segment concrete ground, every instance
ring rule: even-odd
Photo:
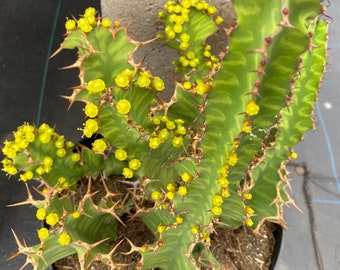
[[[161,27],[156,14],[166,1],[162,0],[102,0],[101,6],[98,0],[84,0],[80,1],[66,0],[1,0],[0,34],[2,38],[0,44],[0,66],[1,72],[0,97],[0,142],[9,136],[10,132],[25,121],[41,123],[46,121],[57,126],[57,131],[65,134],[68,139],[78,140],[80,134],[71,130],[75,126],[81,126],[82,116],[78,115],[79,108],[75,106],[67,113],[67,102],[58,96],[67,93],[67,88],[77,84],[77,71],[65,71],[57,69],[73,62],[75,55],[71,52],[65,52],[48,61],[48,56],[57,49],[62,39],[63,25],[67,16],[80,14],[89,5],[102,9],[103,16],[121,20],[123,25],[132,22],[130,30],[136,34],[135,39],[146,40],[153,38]],[[340,169],[340,149],[337,144],[340,133],[338,115],[340,115],[340,96],[336,86],[339,72],[340,26],[337,16],[340,12],[340,2],[334,0],[327,13],[334,19],[330,27],[329,71],[323,84],[319,102],[316,108],[316,130],[308,133],[304,141],[296,147],[299,157],[294,165],[290,167],[295,200],[303,213],[293,209],[286,209],[285,214],[289,229],[285,231],[282,249],[275,270],[340,270],[340,257],[338,253],[340,246],[339,236],[340,226],[340,181],[337,173]],[[26,198],[24,186],[13,179],[8,180],[4,174],[0,174],[0,269],[9,270],[18,270],[24,261],[23,257],[7,262],[6,258],[17,251],[11,232],[11,228],[29,244],[37,242],[35,230],[41,225],[34,219],[34,209],[24,206],[9,208],[5,206],[19,202]],[[161,51],[155,47],[141,53],[138,57],[147,54],[146,62],[152,65],[155,76],[170,72],[173,51]],[[229,18],[233,15],[228,10],[229,0],[214,0],[214,5],[220,5]],[[300,175],[294,172],[302,166],[308,169],[308,174]],[[307,201],[303,186],[305,182],[310,192]],[[170,78],[166,83],[172,83]],[[220,38],[214,37],[217,42]]]

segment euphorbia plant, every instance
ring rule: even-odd
[[[147,269],[158,267],[162,269],[195,269],[206,266],[216,269],[220,265],[210,251],[210,236],[219,225],[235,228],[245,224],[256,231],[266,219],[284,225],[282,206],[293,202],[285,189],[288,184],[285,163],[294,156],[293,146],[301,140],[304,133],[313,127],[313,108],[326,63],[327,22],[320,17],[324,11],[320,0],[301,1],[297,0],[233,0],[237,20],[225,31],[230,41],[222,52],[214,56],[207,38],[223,26],[223,14],[217,15],[217,8],[201,0],[183,0],[178,2],[169,1],[158,15],[165,22],[164,33],[157,36],[179,53],[174,63],[175,89],[169,101],[161,100],[158,93],[166,89],[163,80],[139,63],[134,62],[134,52],[150,42],[137,42],[131,38],[126,28],[106,18],[97,18],[93,8],[88,8],[80,19],[67,19],[65,40],[58,51],[65,49],[78,49],[78,60],[69,67],[79,68],[80,83],[67,98],[72,106],[75,101],[83,102],[85,119],[83,127],[79,127],[83,138],[91,140],[89,145],[77,144],[68,141],[45,123],[38,127],[25,123],[15,132],[13,141],[5,141],[3,149],[3,170],[9,175],[17,175],[24,182],[35,180],[41,183],[37,190],[43,198],[35,199],[29,190],[28,199],[23,203],[32,204],[37,208],[36,217],[50,225],[37,231],[41,243],[30,248],[19,243],[19,253],[27,255],[27,264],[31,263],[36,269],[42,269],[59,259],[76,253],[82,267],[86,268],[94,261],[100,261],[114,268],[120,267],[113,258],[116,248],[107,244],[117,239],[117,225],[122,222],[122,214],[129,214],[131,219],[139,217],[155,235],[155,243],[136,246],[130,239],[131,251],[141,252],[140,268]],[[77,181],[85,176],[92,181],[103,181],[105,191],[100,201],[92,200],[95,194],[90,187],[85,195],[75,203],[68,196],[77,190]],[[122,175],[133,187],[126,195],[113,194],[106,186],[109,181],[118,181],[112,175]]]

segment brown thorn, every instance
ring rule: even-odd
[[[127,252],[122,252],[122,254],[127,255],[128,255],[136,251],[140,253],[140,248],[136,246],[131,242],[133,241],[130,241],[126,236],[125,239],[130,245],[131,246],[131,250]]]
[[[49,59],[53,58],[55,56],[64,49],[62,45],[62,43],[59,48],[49,57]]]
[[[26,189],[28,196],[28,197],[25,201],[19,202],[14,204],[6,205],[6,207],[12,207],[17,206],[26,205],[30,204],[35,206],[39,204],[39,202],[40,202],[42,201],[35,200],[32,195],[28,185],[29,184],[25,183]]]
[[[13,259],[22,253],[21,252],[20,250],[25,248],[26,247],[22,244],[21,243],[18,237],[12,228],[11,229],[12,233],[15,239],[16,243],[18,247],[18,252],[17,252],[6,259],[6,261],[12,260]]]

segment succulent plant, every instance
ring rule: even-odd
[[[134,53],[142,46],[147,46],[151,41],[143,42],[132,40],[126,27],[121,27],[118,21],[97,17],[95,9],[89,7],[79,19],[68,19],[65,25],[67,32],[58,52],[67,49],[78,49],[78,60],[69,68],[78,68],[80,83],[67,98],[71,105],[75,102],[83,102],[85,118],[83,127],[78,128],[89,145],[69,142],[46,123],[38,127],[25,123],[14,132],[14,140],[5,142],[2,151],[5,157],[2,161],[4,171],[9,175],[18,175],[22,182],[37,180],[40,184],[37,190],[41,196],[35,199],[28,188],[28,199],[23,203],[37,207],[36,217],[49,225],[37,231],[41,243],[31,247],[24,246],[16,237],[20,253],[28,256],[25,265],[31,264],[37,269],[43,269],[57,260],[76,253],[83,270],[94,261],[100,261],[115,269],[121,265],[112,258],[116,248],[107,244],[117,239],[117,228],[124,214],[131,214],[131,218],[139,217],[155,235],[155,243],[136,246],[130,239],[131,250],[142,254],[138,267],[145,269],[197,269],[203,266],[216,269],[221,266],[210,250],[210,236],[218,226],[236,228],[245,224],[256,231],[266,219],[285,227],[282,206],[294,203],[286,189],[289,185],[285,164],[297,155],[293,149],[307,131],[313,128],[313,110],[326,64],[328,22],[322,18],[324,10],[320,0],[301,1],[235,0],[233,5],[237,18],[230,27],[224,29],[229,41],[221,53],[214,55],[207,38],[223,27],[223,14],[218,15],[218,9],[202,0],[168,1],[158,16],[164,21],[164,32],[157,37],[179,53],[174,63],[175,86],[170,100],[163,100],[158,94],[167,88],[162,78],[153,75],[151,70],[134,61]],[[134,188],[122,197],[105,189],[101,200],[94,202],[95,193],[91,189],[75,204],[68,195],[76,192],[78,181],[85,177],[92,181],[114,181],[111,175],[121,176]]]

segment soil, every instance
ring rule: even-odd
[[[258,233],[254,233],[252,230],[245,226],[234,230],[223,228],[217,228],[215,232],[211,237],[211,242],[210,249],[219,262],[223,265],[222,270],[226,269],[231,270],[269,270],[273,269],[276,258],[277,252],[276,240],[282,231],[279,226],[268,222],[263,224]],[[131,247],[129,243],[123,239],[128,238],[135,246],[141,246],[146,243],[152,243],[154,240],[154,235],[144,224],[138,217],[131,219],[128,215],[124,215],[122,219],[126,226],[119,225],[118,230],[118,238],[111,246],[116,246],[122,239],[123,241],[118,246],[113,256],[115,262],[128,265],[118,269],[126,270],[139,269],[137,263],[140,259],[140,255],[137,251],[128,255],[124,254],[130,251]],[[59,261],[54,264],[55,270],[66,270],[70,269],[77,270],[81,270],[76,255],[72,255]],[[113,181],[105,181],[107,188],[112,192],[126,192],[131,186],[121,183],[118,178]],[[90,182],[91,188],[91,192],[95,191],[99,191],[93,198],[94,202],[98,202],[106,193],[101,180],[95,180]],[[72,194],[73,201],[76,205],[88,191],[88,180],[85,179],[78,184],[77,193]],[[110,270],[111,268],[99,262],[95,262],[87,269],[94,270]],[[205,270],[210,268],[203,268]]]

